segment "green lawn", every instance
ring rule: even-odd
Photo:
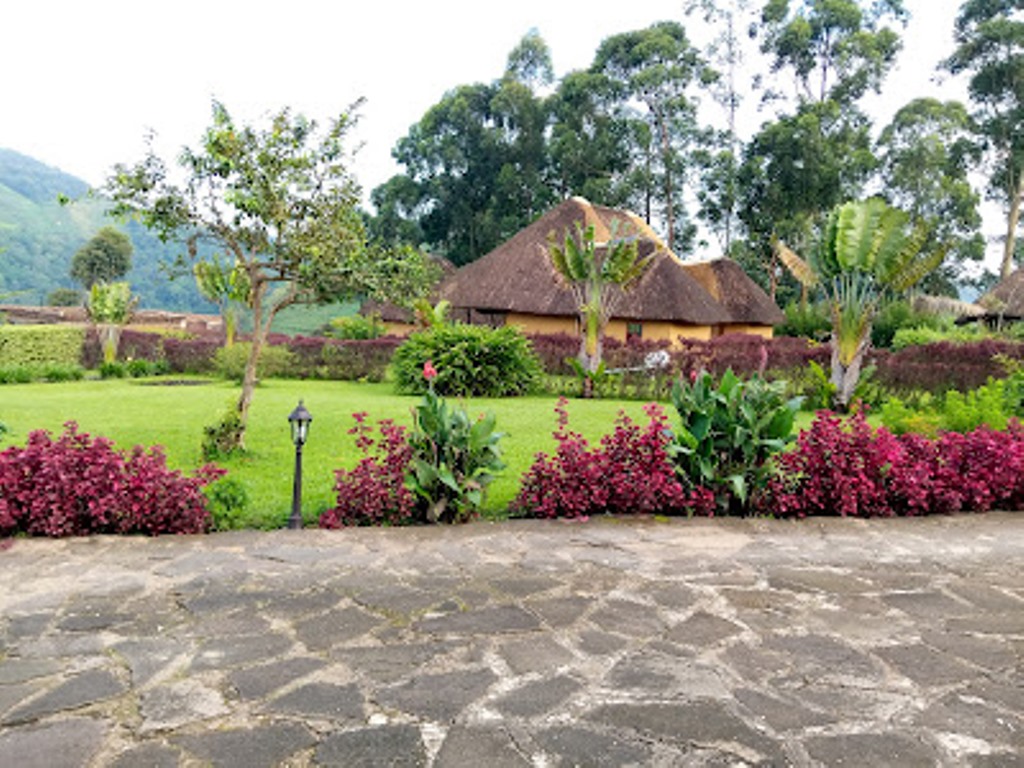
[[[270,380],[258,388],[252,408],[246,456],[221,463],[248,489],[250,525],[272,527],[282,525],[290,509],[294,454],[286,418],[301,397],[314,417],[310,439],[304,451],[304,514],[309,523],[332,504],[333,469],[352,466],[358,458],[349,430],[353,411],[368,411],[371,421],[386,417],[411,426],[411,408],[420,398],[395,395],[390,384],[360,384],[347,382]],[[171,466],[187,469],[199,464],[202,427],[215,421],[238,395],[236,385],[208,379],[198,386],[154,386],[151,381],[103,380],[55,384],[7,385],[0,387],[0,419],[10,430],[3,444],[23,443],[29,431],[41,428],[59,432],[64,421],[76,420],[82,430],[111,438],[123,449],[136,444],[164,446]],[[491,488],[485,511],[489,515],[502,514],[516,493],[520,476],[529,466],[536,452],[553,449],[554,397],[529,397],[498,399],[470,399],[463,402],[470,414],[495,412],[499,430],[507,435],[501,442],[508,468]],[[639,402],[577,400],[570,403],[570,426],[594,442],[611,429],[620,408],[639,421],[645,420]]]

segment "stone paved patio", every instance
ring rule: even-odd
[[[1003,515],[876,521],[599,520],[583,524],[519,521],[452,528],[245,533],[153,539],[18,540],[0,555],[0,765],[7,766],[464,766],[735,766],[739,765],[1020,766],[1024,758],[1024,515]]]

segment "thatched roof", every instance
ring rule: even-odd
[[[732,322],[756,325],[773,325],[781,323],[785,320],[785,315],[771,299],[746,273],[736,262],[726,258],[722,258],[706,262],[684,263],[684,268],[726,311]]]
[[[987,309],[991,316],[998,315],[1006,319],[1024,319],[1024,269],[1019,269],[1012,273],[989,292],[979,299],[978,303]]]
[[[638,238],[640,255],[655,254],[651,267],[633,290],[620,301],[615,317],[628,320],[657,320],[698,325],[745,323],[770,325],[782,321],[783,315],[758,286],[735,263],[725,259],[700,265],[684,265],[665,245],[644,221],[630,212],[594,205],[576,196],[555,207],[482,258],[463,267],[442,283],[439,296],[450,301],[454,308],[469,308],[484,312],[513,312],[546,316],[576,316],[577,309],[570,291],[560,284],[547,253],[550,234],[559,240],[579,222],[584,226],[594,225],[596,242],[607,242],[613,234]]]
[[[945,296],[918,295],[913,298],[911,303],[914,310],[920,312],[935,315],[950,315],[973,318],[986,314],[986,310],[982,306]]]

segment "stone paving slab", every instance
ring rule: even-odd
[[[910,520],[698,520],[604,519],[581,523],[527,521],[430,528],[237,532],[200,537],[16,540],[0,552],[0,766],[118,767],[267,766],[535,766],[1018,766],[1024,764],[1024,515],[995,514]]]

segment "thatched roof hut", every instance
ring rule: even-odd
[[[774,325],[785,321],[785,315],[771,299],[745,272],[734,260],[721,258],[712,261],[691,263],[684,263],[684,269],[724,308],[732,323],[756,325]]]
[[[461,268],[442,283],[438,295],[451,303],[453,318],[469,322],[494,324],[515,323],[530,331],[571,331],[578,311],[571,292],[559,280],[549,258],[549,238],[561,239],[579,224],[594,227],[596,243],[606,242],[615,237],[636,237],[641,257],[654,253],[652,265],[635,287],[619,300],[609,335],[626,335],[625,325],[635,329],[644,324],[644,338],[709,337],[732,329],[770,334],[772,325],[783,320],[783,315],[765,293],[734,262],[724,259],[698,264],[683,264],[644,221],[630,212],[592,204],[576,196],[554,208],[483,257]]]
[[[988,318],[997,318],[1003,320],[1024,320],[1024,269],[1018,269],[1003,280],[994,288],[979,299],[978,303],[986,309]]]
[[[913,297],[911,301],[911,306],[915,311],[926,314],[939,316],[943,315],[961,317],[975,317],[985,314],[985,309],[979,305],[946,296],[937,296],[925,294],[921,294]]]

